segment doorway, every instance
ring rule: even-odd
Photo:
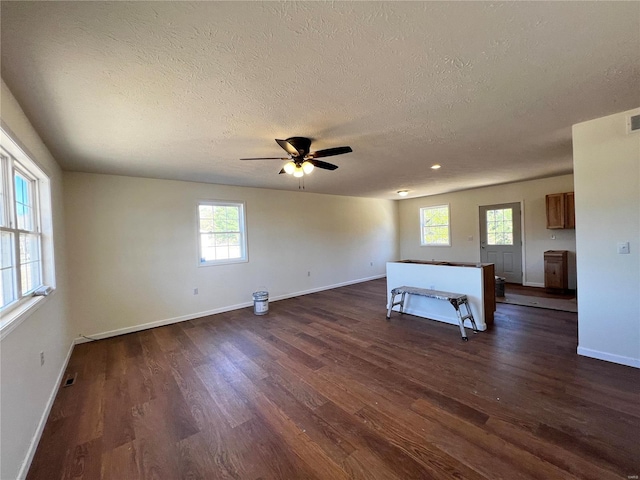
[[[480,251],[481,262],[495,264],[495,276],[504,277],[506,282],[518,284],[522,284],[522,240],[521,217],[521,203],[507,203],[494,205],[480,206]]]

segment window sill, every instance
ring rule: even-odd
[[[23,300],[17,305],[7,312],[3,312],[0,322],[0,340],[2,340],[25,320],[42,306],[45,302],[45,296],[36,296],[34,297],[29,297]],[[55,290],[53,290],[48,296],[55,294]]]
[[[234,259],[215,261],[203,262],[199,262],[199,267],[207,267],[223,265],[227,265],[243,263],[248,263],[248,258],[244,258]]]

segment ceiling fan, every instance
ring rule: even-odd
[[[310,152],[311,139],[304,137],[292,137],[285,140],[275,140],[287,153],[289,157],[243,158],[239,160],[289,160],[280,171],[280,174],[284,173],[291,174],[296,177],[301,177],[305,174],[310,174],[315,167],[328,170],[336,170],[338,166],[318,159],[352,152],[351,147],[347,146],[325,149],[314,152]]]

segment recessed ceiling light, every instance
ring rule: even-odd
[[[397,194],[403,197],[407,196],[409,192],[408,190],[399,190],[401,191],[397,191]]]
[[[432,169],[436,170],[441,168],[441,165],[439,164],[435,164],[431,166],[431,170]]]

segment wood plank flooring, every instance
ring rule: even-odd
[[[456,326],[404,315],[385,321],[385,279],[270,303],[269,315],[255,316],[250,308],[76,346],[66,372],[79,374],[75,386],[60,388],[27,479],[452,479],[625,479],[640,474],[640,370],[576,356],[577,314],[498,304],[494,328],[461,341]]]
[[[530,296],[557,299],[572,299],[576,297],[576,291],[571,291],[564,292],[557,290],[553,290],[544,288],[527,286],[513,283],[505,283],[505,291],[508,295],[510,293]]]

